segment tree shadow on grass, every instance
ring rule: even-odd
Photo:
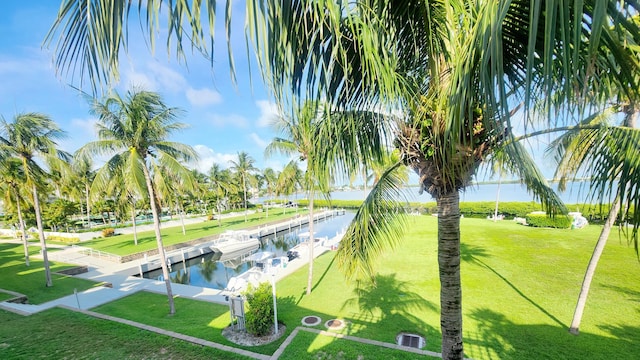
[[[341,310],[350,307],[356,307],[360,311],[352,315],[354,321],[366,323],[387,323],[391,328],[395,327],[400,331],[415,332],[426,337],[431,341],[439,338],[440,334],[434,327],[427,324],[417,314],[427,311],[436,313],[440,310],[436,304],[425,299],[417,293],[411,290],[411,283],[397,280],[395,274],[377,275],[374,283],[367,281],[358,281],[354,290],[354,297],[347,299],[343,304]]]
[[[493,273],[525,300],[535,307],[557,324],[562,327],[566,327],[561,321],[547,310],[541,306],[523,292],[517,286],[487,263],[482,259],[490,256],[484,248],[465,244],[461,244],[461,260],[467,262],[478,265],[485,268]]]
[[[485,308],[474,310],[469,317],[478,323],[478,333],[465,332],[466,356],[474,358],[535,359],[629,359],[637,355],[640,348],[637,343],[637,335],[640,329],[636,327],[624,326],[612,326],[606,329],[613,335],[609,337],[581,332],[579,336],[571,335],[564,327],[539,324],[517,324],[507,319],[505,315]]]

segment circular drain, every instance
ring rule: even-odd
[[[315,326],[321,323],[321,318],[317,316],[312,316],[307,316],[302,319],[302,324],[306,326]]]
[[[331,319],[333,320],[330,320],[325,323],[325,327],[326,327],[331,330],[339,330],[345,327],[346,324],[344,320],[335,319]]]

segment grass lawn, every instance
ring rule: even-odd
[[[40,247],[30,246],[30,267],[25,265],[24,258],[23,245],[10,243],[0,243],[0,288],[20,293],[26,295],[30,304],[39,304],[65,296],[73,294],[75,289],[82,291],[98,285],[94,282],[70,276],[56,274],[55,272],[74,267],[76,265],[72,265],[50,261],[50,268],[52,272],[53,287],[46,287],[45,282],[44,265],[42,261],[31,256],[38,253]],[[5,300],[5,294],[0,292],[0,301]]]
[[[495,223],[481,219],[462,219],[463,247],[462,269],[465,349],[467,356],[476,359],[506,358],[515,359],[585,359],[634,358],[640,351],[640,345],[632,341],[640,330],[640,284],[629,272],[640,265],[632,248],[612,235],[595,277],[579,336],[569,335],[568,330],[585,268],[600,230],[598,226],[577,230],[561,230],[528,228],[507,221]],[[378,265],[377,287],[362,286],[357,297],[354,284],[346,284],[330,252],[316,260],[314,276],[316,283],[311,296],[305,296],[306,267],[277,284],[279,319],[292,331],[306,315],[319,315],[324,322],[333,318],[345,319],[351,323],[342,333],[392,343],[401,331],[419,333],[427,338],[427,350],[440,351],[439,310],[439,284],[437,275],[436,236],[436,219],[431,217],[416,217],[405,240],[396,250],[385,255]],[[205,332],[208,340],[220,335],[208,332],[211,328],[220,329],[228,323],[228,314],[215,314],[197,322],[185,320],[183,325],[205,323],[202,329],[177,330],[178,322],[166,318],[165,300],[158,296],[154,302],[145,295],[139,294],[97,309],[107,313],[197,336],[197,332]],[[345,350],[343,345],[330,345],[339,340],[305,333],[303,342],[284,351],[287,358],[298,358],[301,351],[320,358],[339,357]],[[133,310],[134,304],[145,303],[159,307],[159,312]],[[268,346],[252,350],[268,354]],[[190,312],[184,306],[177,305],[178,312]],[[397,357],[416,356],[403,353]],[[357,348],[364,345],[353,343]]]
[[[129,326],[95,318],[63,309],[57,308],[26,317],[0,310],[0,358],[5,359],[226,359],[248,359],[236,354],[199,346],[158,334],[133,328]]]
[[[640,331],[640,286],[636,275],[640,265],[633,249],[613,234],[601,259],[591,290],[579,336],[569,335],[568,330],[584,272],[600,230],[598,225],[579,230],[560,230],[527,228],[508,221],[494,223],[486,220],[464,218],[462,222],[462,267],[465,356],[476,359],[633,359],[640,353],[637,335]],[[311,296],[305,296],[306,266],[277,284],[279,320],[286,324],[289,334],[307,314],[321,316],[322,323],[335,318],[347,320],[349,325],[340,333],[391,343],[399,332],[413,332],[427,337],[426,350],[440,352],[439,312],[439,285],[437,268],[436,217],[411,217],[412,224],[405,239],[395,250],[388,253],[378,262],[377,287],[363,286],[357,292],[355,285],[345,282],[331,252],[316,259],[314,270],[315,284]],[[176,303],[177,313],[172,317],[167,316],[166,297],[156,294],[138,293],[93,310],[229,345],[219,331],[229,323],[228,309],[224,306],[178,298]],[[417,355],[300,331],[291,345],[287,347],[281,359],[315,358],[319,359],[376,358],[423,358]],[[63,325],[67,318],[57,310],[28,317],[59,316],[50,322]],[[271,355],[281,341],[273,344],[246,349]],[[98,340],[92,335],[81,338],[86,347]],[[101,357],[79,352],[70,357]],[[130,333],[142,333],[136,329],[130,329]],[[59,339],[61,348],[65,341]]]
[[[182,226],[175,226],[161,229],[163,244],[167,246],[221,233],[227,230],[234,230],[263,225],[273,222],[289,219],[296,216],[296,213],[290,210],[284,214],[280,211],[274,212],[270,212],[268,218],[265,217],[265,213],[256,213],[248,215],[246,223],[243,216],[228,218],[221,221],[222,226],[218,226],[218,221],[214,220],[185,225],[186,234],[182,235]],[[138,245],[134,245],[134,239],[133,234],[123,234],[105,238],[99,238],[81,243],[81,245],[113,254],[122,256],[150,250],[157,249],[157,245],[154,231],[138,232]],[[297,214],[304,215],[307,211],[301,211]],[[116,234],[119,232],[116,228]]]

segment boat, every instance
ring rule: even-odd
[[[246,290],[250,283],[254,288],[259,286],[263,282],[270,281],[275,274],[281,269],[287,267],[288,259],[286,256],[275,257],[272,252],[258,252],[245,258],[245,260],[254,262],[254,266],[242,274],[234,277],[230,278],[224,290],[231,293],[239,293]]]
[[[260,242],[258,238],[254,238],[250,236],[249,232],[245,231],[226,231],[216,240],[213,243],[210,247],[212,251],[223,254],[240,253],[245,253],[249,251],[255,250],[260,247]]]

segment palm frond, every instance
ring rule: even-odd
[[[356,213],[341,242],[336,256],[339,265],[349,279],[374,279],[375,272],[374,265],[379,256],[386,251],[395,247],[400,241],[406,225],[406,215],[399,201],[404,195],[401,188],[403,184],[401,169],[405,166],[401,163],[396,163],[383,173],[378,183],[374,186],[365,200]]]
[[[565,205],[555,191],[553,190],[529,153],[520,142],[510,142],[504,146],[504,163],[510,173],[514,174],[519,177],[521,181],[534,196],[534,198],[540,201],[544,209],[552,215],[558,213],[566,214],[568,212]]]

